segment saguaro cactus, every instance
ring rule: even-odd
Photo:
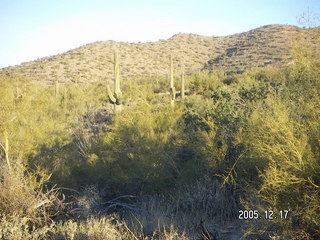
[[[181,76],[181,98],[183,99],[185,96],[185,84],[184,71],[182,71]]]
[[[114,112],[115,114],[120,113],[122,109],[121,105],[121,101],[122,93],[120,87],[120,74],[119,67],[118,56],[116,52],[114,54],[114,76],[115,74],[114,83],[114,93],[112,93],[109,85],[107,85],[107,89],[110,103],[112,103],[114,106]]]
[[[173,63],[172,54],[170,57],[170,90],[169,88],[170,94],[170,104],[173,108],[174,106],[174,105],[176,93],[174,85],[173,70]]]

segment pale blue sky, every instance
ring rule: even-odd
[[[156,41],[160,39],[166,39],[177,33],[191,33],[209,36],[223,36],[246,31],[268,24],[283,24],[298,25],[297,18],[309,9],[312,13],[320,14],[320,0],[219,0],[139,0],[133,1],[121,0],[5,0],[0,0],[0,68],[64,52],[92,42],[109,40],[135,42]]]

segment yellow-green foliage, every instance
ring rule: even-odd
[[[176,123],[181,113],[178,109],[174,112],[166,107],[162,107],[158,109],[154,109],[149,105],[145,103],[124,112],[121,116],[117,116],[114,123],[110,128],[110,132],[102,134],[101,138],[94,150],[99,157],[98,161],[102,161],[109,166],[107,178],[120,184],[126,184],[122,188],[135,193],[155,190],[162,185],[170,184],[172,180],[173,157],[170,153],[171,149],[169,142],[177,127]]]
[[[13,79],[2,79],[4,86],[0,89],[6,93],[1,96],[1,105],[0,118],[4,119],[1,123],[1,129],[7,131],[10,144],[10,150],[12,159],[23,159],[25,156],[34,152],[40,144],[45,143],[49,145],[51,143],[58,137],[60,139],[64,137],[63,131],[66,127],[67,119],[61,111],[56,99],[51,95],[49,89],[41,86],[37,86],[33,85],[24,87],[21,91],[23,92],[21,97],[15,98],[13,85],[9,82]],[[59,122],[56,120],[60,119]]]
[[[294,58],[295,63],[304,67],[308,70],[318,72],[319,74],[320,62],[319,46],[320,38],[320,31],[319,27],[315,28],[311,28],[306,30],[308,34],[304,36],[301,34],[296,36],[292,41],[292,54]]]
[[[265,168],[259,168],[259,174],[260,184],[255,185],[257,191],[257,195],[263,203],[260,205],[260,209],[271,209],[276,212],[284,209],[289,210],[289,219],[283,220],[284,219],[275,220],[262,224],[256,225],[254,229],[267,230],[271,226],[276,224],[279,231],[287,231],[287,234],[296,235],[299,231],[299,239],[307,239],[319,236],[320,232],[319,228],[320,220],[319,214],[320,208],[319,191],[320,193],[319,179],[320,165],[318,160],[320,155],[319,146],[317,142],[319,142],[319,118],[319,88],[315,89],[309,83],[315,76],[309,72],[300,73],[299,82],[294,82],[294,74],[287,81],[288,86],[283,92],[283,96],[269,96],[266,100],[265,104],[256,108],[248,120],[248,129],[242,141],[246,143],[251,155],[251,158],[262,159],[267,163]],[[297,88],[306,90],[305,95],[296,94]],[[309,89],[314,92],[312,96],[309,95]],[[251,207],[258,205],[249,205]]]
[[[222,85],[222,80],[224,77],[224,72],[220,71],[214,71],[210,72],[204,71],[203,72],[199,72],[190,76],[186,76],[186,84],[187,82],[186,89],[190,88],[191,91],[197,93],[203,94],[210,95],[211,91]]]
[[[134,106],[138,104],[146,104],[155,103],[156,97],[154,93],[155,87],[157,87],[155,81],[155,79],[151,78],[145,78],[143,79],[133,79],[125,81],[124,80],[123,87],[123,92],[124,104],[128,106]],[[161,81],[164,82],[164,80]]]
[[[46,194],[36,176],[52,173],[51,182],[82,190],[84,186],[92,184],[106,190],[106,198],[122,194],[134,194],[139,195],[159,193],[178,200],[177,193],[194,182],[204,183],[206,179],[218,178],[221,188],[216,193],[215,205],[224,207],[224,211],[216,214],[231,219],[235,217],[218,199],[221,192],[226,202],[232,201],[235,213],[242,198],[242,207],[253,209],[290,210],[288,220],[259,221],[265,227],[258,230],[267,231],[269,227],[275,233],[290,236],[298,233],[300,238],[315,238],[319,236],[320,148],[319,144],[320,134],[320,77],[315,63],[311,65],[303,59],[299,63],[282,69],[254,69],[239,75],[226,76],[220,71],[195,73],[186,77],[192,95],[182,101],[176,101],[174,110],[167,106],[165,94],[155,94],[154,90],[165,90],[167,82],[162,79],[160,84],[156,79],[138,79],[123,81],[125,108],[121,115],[110,117],[110,110],[106,106],[106,91],[104,82],[89,86],[78,84],[76,88],[61,84],[59,92],[55,97],[54,86],[47,87],[19,82],[19,86],[10,78],[1,80],[0,97],[0,139],[2,147],[0,151],[3,168],[0,185],[0,210],[4,220],[0,224],[24,226],[26,217],[40,223],[45,213],[55,195]],[[99,239],[110,235],[116,239],[120,232],[105,219],[80,222],[70,222],[57,226],[55,232],[68,239],[86,238]],[[257,221],[250,221],[250,231],[257,230]],[[143,239],[145,233],[141,231],[132,235]],[[8,168],[8,162],[17,173],[13,174]],[[177,234],[174,229],[166,238]],[[28,163],[28,168],[16,170]],[[102,230],[97,230],[104,224],[108,226]],[[224,187],[231,187],[228,191],[223,192]],[[167,230],[172,222],[166,222]],[[36,237],[43,234],[34,232]],[[154,234],[154,226],[149,233]],[[163,229],[161,236],[166,236]],[[31,169],[37,172],[32,175]]]
[[[276,224],[281,229],[289,230],[298,229],[297,221],[299,218],[301,229],[320,231],[314,227],[319,225],[320,217],[316,214],[320,209],[319,193],[320,187],[314,183],[319,181],[319,163],[315,154],[312,150],[305,126],[301,124],[291,120],[287,109],[276,100],[272,100],[268,108],[258,109],[253,113],[249,123],[250,124],[249,133],[245,138],[249,145],[252,152],[256,158],[263,158],[267,160],[267,167],[260,170],[259,177],[261,180],[261,184],[257,185],[257,196],[265,203],[260,206],[254,205],[248,205],[251,207],[257,207],[262,211],[265,209],[271,209],[277,213],[281,210],[289,210],[289,219],[284,219],[274,220],[264,224],[263,228],[259,225],[260,230],[268,230],[268,226]]]

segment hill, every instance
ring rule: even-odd
[[[207,62],[205,69],[211,70],[216,69],[221,69],[227,71],[240,71],[254,67],[279,66],[290,62],[293,60],[291,56],[291,43],[296,36],[300,33],[305,34],[304,30],[294,26],[280,25],[270,25],[259,28],[244,33],[233,35],[226,38],[229,43],[229,48],[223,49],[223,53],[212,59]]]
[[[177,34],[166,40],[161,40],[156,42],[140,43],[131,43],[108,41],[92,43],[69,51],[65,53],[40,59],[35,61],[24,63],[18,66],[4,68],[0,70],[0,74],[11,75],[17,74],[25,77],[34,82],[40,82],[46,84],[51,84],[58,79],[61,82],[93,82],[105,79],[112,79],[113,75],[113,61],[112,57],[115,50],[119,53],[121,73],[123,79],[144,76],[167,76],[169,67],[169,56],[173,54],[176,73],[180,72],[183,66],[187,74],[197,71],[205,69],[209,70],[218,69],[226,71],[240,71],[254,67],[281,65],[293,61],[290,56],[291,42],[295,35],[299,34],[305,34],[306,30],[294,26],[282,25],[269,25],[246,32],[223,37],[208,37],[191,34]]]

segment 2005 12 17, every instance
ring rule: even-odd
[[[281,210],[279,211],[267,210],[260,212],[257,210],[239,210],[239,214],[238,216],[240,220],[244,220],[261,219],[273,220],[274,219],[286,219],[288,218],[289,210]]]

